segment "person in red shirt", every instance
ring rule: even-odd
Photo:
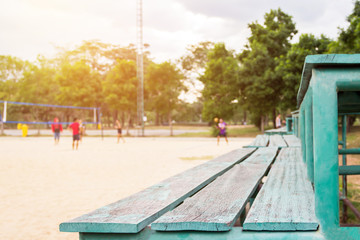
[[[80,137],[80,126],[79,122],[77,118],[75,118],[72,124],[69,125],[69,131],[71,127],[73,135],[73,139],[72,148],[74,149],[75,145],[76,147],[76,151],[78,148]]]
[[[59,123],[59,119],[58,118],[54,118],[54,121],[52,125],[51,126],[52,132],[54,133],[55,145],[59,143],[60,136],[60,132],[62,132],[63,131],[62,124]]]

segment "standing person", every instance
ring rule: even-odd
[[[125,142],[125,140],[122,136],[122,126],[120,122],[118,121],[120,120],[116,120],[115,127],[117,130],[118,135],[117,136],[117,143],[119,143],[120,137],[123,141],[124,144]]]
[[[281,126],[281,114],[278,114],[275,121],[276,125],[276,128],[281,128],[282,124]]]
[[[219,132],[217,138],[217,145],[219,145],[220,138],[221,136],[225,137],[226,142],[228,145],[228,141],[226,131],[226,126],[227,124],[223,121],[224,120],[220,118],[217,127],[219,130]]]
[[[63,131],[62,124],[59,123],[59,119],[57,118],[58,117],[54,118],[54,121],[52,125],[51,126],[52,131],[54,134],[55,145],[59,143],[60,136],[60,132],[62,132]]]
[[[69,131],[71,127],[73,135],[73,139],[72,148],[74,151],[75,144],[76,146],[76,151],[78,148],[78,146],[80,138],[80,126],[79,122],[77,118],[74,118],[74,119],[73,123],[69,125]]]

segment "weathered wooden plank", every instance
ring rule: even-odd
[[[280,135],[270,135],[269,142],[268,146],[271,147],[278,147],[280,148],[287,147],[287,145],[282,136]]]
[[[299,139],[294,135],[283,135],[283,137],[285,141],[289,147],[301,147],[301,143],[300,139]]]
[[[208,231],[229,231],[239,217],[241,213],[252,194],[256,189],[259,183],[275,157],[278,148],[274,147],[270,148],[260,148],[248,158],[239,164],[237,164],[231,169],[219,177],[200,191],[190,198],[188,198],[179,206],[161,217],[151,225],[152,229],[163,231],[183,231],[187,230]]]
[[[283,148],[279,154],[269,174],[266,182],[260,191],[253,204],[243,226],[243,230],[266,231],[299,231],[317,230],[318,226],[318,222],[315,215],[314,191],[311,184],[306,175],[306,167],[301,158],[300,152],[300,148]]]
[[[229,169],[235,164],[243,160],[255,150],[253,149],[238,149],[193,168],[167,179],[140,192],[124,199],[98,209],[94,211],[69,221],[60,224],[60,231],[69,232],[96,232],[119,233],[135,233],[141,230],[163,214],[175,207],[186,198],[192,195],[205,186],[217,177]]]
[[[252,143],[247,146],[245,146],[245,148],[260,147],[266,147],[268,145],[269,139],[269,135],[257,135],[255,139],[254,139]]]
[[[267,130],[266,129],[265,134],[270,135],[276,134],[283,135],[288,134],[286,129],[286,125],[285,127],[283,127],[276,129]]]

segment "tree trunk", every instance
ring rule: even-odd
[[[128,116],[127,123],[128,123],[126,127],[126,135],[129,136],[130,136],[130,134],[129,130],[131,122],[131,114],[129,110],[128,114],[127,118]]]
[[[261,132],[264,133],[264,123],[265,119],[263,115],[261,117]]]
[[[37,125],[37,129],[38,129],[37,135],[40,136],[40,132],[41,124],[35,124]],[[38,121],[39,117],[39,113],[37,110],[35,113],[35,121]]]
[[[168,115],[168,119],[170,130],[170,136],[173,136],[173,130],[172,121],[171,110]]]
[[[121,122],[122,126],[125,126],[125,112],[122,112],[121,115]]]
[[[159,120],[160,120],[159,116],[159,112],[157,110],[156,112],[155,125],[158,126],[160,125]]]
[[[116,121],[117,119],[118,121],[118,112],[116,109],[113,113],[113,117],[112,121],[113,125]]]
[[[269,123],[269,118],[267,114],[265,117],[265,121],[264,126],[266,127],[270,126],[269,125],[268,121]]]
[[[247,120],[247,113],[245,109],[243,112],[243,122],[244,126]]]

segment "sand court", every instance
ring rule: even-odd
[[[0,210],[0,239],[78,239],[78,233],[60,233],[58,227],[60,223],[135,193],[164,179],[200,164],[210,159],[252,142],[251,138],[229,138],[230,145],[226,145],[225,141],[221,138],[220,146],[216,146],[216,138],[126,138],[126,143],[117,144],[115,137],[102,139],[93,137],[84,138],[77,151],[71,149],[72,138],[68,137],[60,138],[60,144],[55,146],[52,137],[31,137],[27,138],[9,137],[1,137],[0,142],[0,197],[1,201]]]

